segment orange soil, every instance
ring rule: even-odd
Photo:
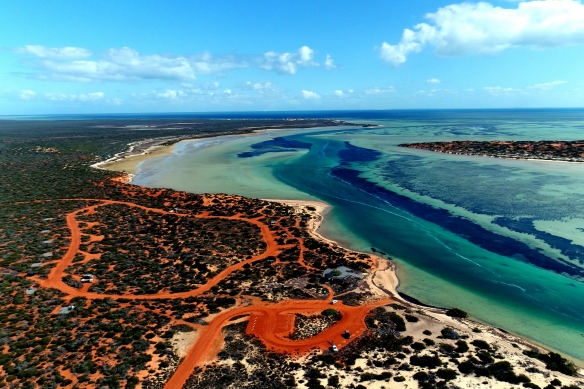
[[[303,354],[313,349],[328,350],[333,342],[340,349],[349,343],[351,339],[346,339],[341,336],[345,330],[349,330],[352,338],[359,336],[367,329],[364,320],[370,310],[376,307],[388,304],[391,300],[387,299],[379,300],[373,303],[357,307],[347,306],[340,302],[332,306],[333,291],[329,286],[323,285],[329,292],[326,300],[288,300],[274,304],[267,303],[253,297],[249,299],[251,305],[235,307],[222,312],[212,319],[207,326],[196,326],[201,331],[201,335],[165,386],[165,389],[181,388],[191,374],[194,368],[213,358],[217,352],[217,340],[222,338],[222,328],[229,323],[232,318],[243,315],[250,315],[246,333],[256,335],[269,350],[294,355]],[[101,200],[101,204],[90,206],[67,214],[67,224],[71,231],[71,242],[65,255],[51,271],[46,279],[35,278],[41,286],[58,289],[67,294],[69,299],[75,297],[84,297],[90,299],[102,299],[108,297],[113,299],[130,298],[143,300],[164,298],[173,299],[201,295],[209,290],[235,271],[239,270],[246,264],[255,262],[278,254],[280,250],[290,247],[290,245],[279,246],[268,226],[255,219],[248,219],[235,216],[229,217],[209,216],[207,212],[194,217],[201,218],[219,218],[245,221],[257,225],[260,229],[267,248],[263,253],[228,267],[197,289],[191,291],[176,293],[163,292],[150,295],[134,295],[130,294],[116,295],[101,294],[88,292],[89,284],[84,285],[80,290],[67,285],[61,280],[66,268],[70,266],[81,245],[81,232],[75,215],[87,211],[94,214],[96,207],[112,204],[120,204],[162,214],[170,213],[163,210],[150,208],[128,202]],[[342,320],[312,338],[295,341],[285,338],[293,332],[295,314],[312,315],[332,307],[342,313]],[[312,270],[303,260],[304,247],[301,245],[300,265]],[[180,213],[172,213],[177,216],[188,216]],[[184,323],[194,327],[191,323]]]

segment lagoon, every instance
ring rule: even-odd
[[[531,339],[584,362],[584,308],[584,284],[581,280],[584,273],[584,168],[583,164],[508,160],[445,154],[397,147],[402,143],[461,140],[574,140],[584,138],[584,112],[576,110],[486,110],[482,111],[394,111],[313,113],[320,117],[330,117],[378,125],[371,128],[356,126],[329,128],[266,131],[258,134],[180,142],[170,156],[151,159],[140,164],[134,183],[154,187],[165,187],[197,193],[232,193],[251,197],[325,201],[333,206],[319,232],[353,249],[369,252],[372,246],[386,253],[398,263],[399,291],[430,305],[462,308],[481,321]]]

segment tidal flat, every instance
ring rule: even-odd
[[[353,127],[270,131],[255,135],[180,142],[171,156],[151,159],[140,164],[134,183],[152,187],[165,187],[197,193],[232,193],[251,197],[325,201],[332,207],[319,231],[323,235],[356,250],[367,251],[374,247],[396,261],[401,282],[398,290],[427,304],[444,307],[455,306],[466,310],[478,320],[528,338],[580,360],[584,360],[584,316],[580,304],[584,296],[581,231],[584,212],[584,165],[508,160],[432,153],[428,151],[399,148],[400,143],[464,140],[503,140],[582,139],[583,112],[552,110],[533,112],[495,111],[419,113],[413,111],[399,114],[373,115],[347,113],[338,117],[379,125],[371,128]],[[279,138],[310,144],[310,148],[274,150],[244,158],[238,155],[273,145],[272,139]]]

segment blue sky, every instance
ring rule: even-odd
[[[19,0],[4,0],[0,6],[3,21],[0,26],[0,115],[25,114],[124,112],[175,112],[350,109],[557,107],[584,107],[584,4],[578,0],[558,0],[466,2],[435,0],[388,0],[250,1],[117,1],[99,0],[46,2]]]

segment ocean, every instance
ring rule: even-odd
[[[232,193],[251,197],[325,201],[333,206],[319,232],[355,250],[369,251],[373,248],[386,254],[398,264],[399,291],[428,305],[461,308],[478,320],[528,338],[584,362],[584,165],[573,163],[510,160],[445,154],[399,147],[401,143],[460,140],[584,140],[584,109],[549,110],[359,111],[203,114],[191,117],[238,118],[271,118],[304,117],[336,118],[376,127],[348,126],[344,127],[265,131],[259,134],[180,142],[171,156],[152,159],[141,163],[134,183],[154,187],[164,187],[198,193]]]

